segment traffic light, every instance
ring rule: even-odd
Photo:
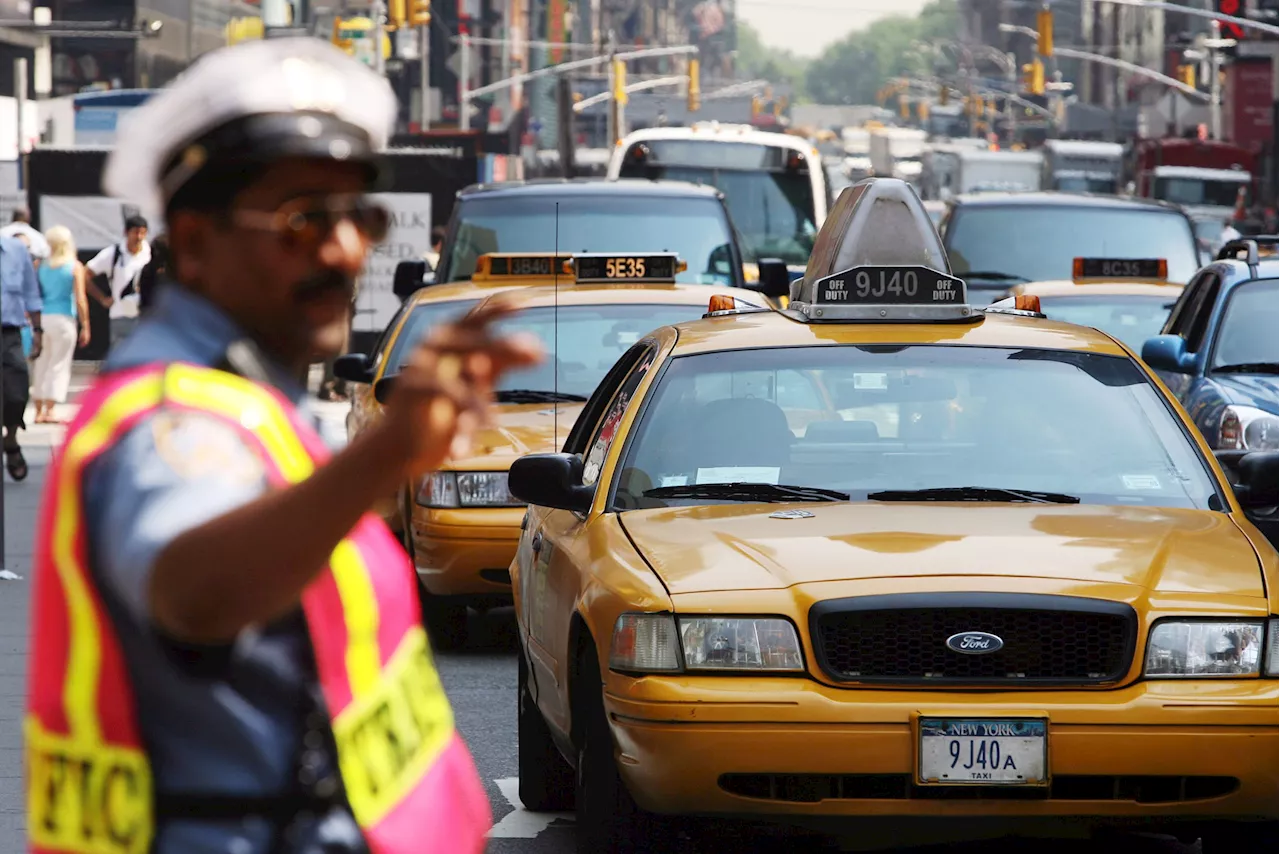
[[[922,100],[917,103],[917,113],[918,119],[922,122],[928,121],[929,115],[929,105],[927,101]]]
[[[938,100],[940,105],[945,106],[949,103],[950,90],[945,84],[940,86]]]
[[[395,30],[405,25],[406,21],[406,0],[387,0],[387,21],[385,26],[387,30]]]
[[[1038,36],[1037,40],[1038,54],[1043,57],[1051,57],[1053,53],[1053,14],[1050,8],[1044,7],[1037,14],[1037,30]]]
[[[909,104],[907,99],[900,97],[899,102],[900,114],[901,118],[905,119],[909,118]]]
[[[696,58],[690,58],[688,62],[688,90],[687,108],[691,113],[700,109],[700,61]]]
[[[616,102],[621,105],[625,105],[628,101],[628,97],[626,89],[626,66],[624,61],[615,59],[613,62],[613,97]]]
[[[1045,94],[1045,80],[1044,65],[1038,58],[1032,61],[1034,62],[1021,66],[1024,73],[1024,91],[1037,96]]]
[[[413,26],[426,26],[430,24],[431,18],[431,0],[408,0],[408,23]]]
[[[1186,85],[1194,88],[1197,83],[1197,70],[1195,64],[1184,64],[1178,66],[1178,70],[1177,77]]]
[[[762,99],[758,96],[752,96],[751,107],[751,112],[753,119],[762,113],[763,105]]]
[[[352,39],[343,37],[343,28],[345,21],[339,17],[334,17],[331,42],[335,45],[349,54],[353,54],[354,46]]]

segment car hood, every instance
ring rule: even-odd
[[[473,443],[472,453],[467,457],[450,460],[449,467],[455,470],[496,470],[508,468],[516,458],[533,453],[552,453],[559,450],[583,407],[581,403],[499,405],[493,425],[478,432]]]
[[[1213,380],[1222,389],[1224,398],[1227,403],[1238,404],[1254,407],[1273,414],[1277,414],[1277,401],[1280,396],[1280,377],[1273,375],[1241,374],[1230,374],[1216,373],[1211,375]]]
[[[698,506],[624,512],[620,518],[637,547],[673,595],[724,590],[780,589],[799,584],[893,577],[962,576],[1015,576],[1136,585],[1154,591],[1264,595],[1258,560],[1247,540],[1227,514],[1208,511],[1087,505],[971,504],[853,502]],[[812,518],[772,518],[782,509],[808,511]]]

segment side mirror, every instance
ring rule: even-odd
[[[348,382],[367,384],[372,382],[373,376],[371,360],[367,354],[358,352],[343,355],[334,360],[333,371],[334,376]]]
[[[393,281],[393,293],[403,301],[424,286],[427,273],[427,262],[423,259],[413,261],[405,261],[398,263],[395,269]]]
[[[1156,336],[1147,340],[1142,346],[1141,357],[1152,369],[1178,373],[1190,373],[1192,369],[1192,354],[1187,353],[1185,340],[1178,336],[1165,334]]]
[[[785,262],[775,258],[766,258],[757,260],[757,265],[759,273],[758,281],[751,288],[763,294],[768,297],[776,299],[789,296],[791,279]]]
[[[1280,451],[1255,451],[1246,454],[1237,462],[1238,484],[1236,491],[1237,497],[1243,506],[1250,509],[1275,507],[1280,501],[1280,486],[1277,481],[1280,476]]]
[[[594,492],[593,488],[583,484],[583,458],[579,455],[573,454],[551,453],[527,455],[516,460],[510,468],[508,482],[509,491],[520,500],[532,505],[583,513],[589,510]]]
[[[380,404],[385,405],[389,398],[391,393],[395,386],[396,375],[395,374],[385,375],[374,384],[373,391],[375,400]]]

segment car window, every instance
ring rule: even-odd
[[[612,399],[593,435],[584,460],[583,481],[584,485],[594,485],[598,480],[605,459],[624,415],[637,389],[655,362],[655,350],[649,349],[625,379]]]
[[[1192,305],[1198,299],[1202,299],[1207,279],[1211,274],[1207,271],[1201,271],[1187,286],[1175,304],[1165,325],[1164,333],[1185,337],[1186,332],[1190,325],[1194,312]]]
[[[733,238],[724,209],[716,198],[683,196],[653,197],[609,193],[588,196],[471,198],[459,206],[454,240],[442,282],[470,279],[482,254],[495,252],[540,253],[559,251],[563,253],[608,252],[675,252],[687,265],[687,270],[676,275],[678,283],[739,285],[741,270],[735,273],[732,248]]]
[[[1124,209],[1101,206],[1039,206],[1023,204],[1004,206],[965,206],[956,210],[946,228],[946,245],[954,274],[964,279],[967,272],[998,272],[1033,282],[1071,278],[1074,257],[1151,258],[1167,259],[1169,281],[1187,283],[1199,268],[1198,245],[1187,218],[1178,212],[1155,209]]]
[[[1257,365],[1274,365],[1280,362],[1280,293],[1277,288],[1277,278],[1243,283],[1231,289],[1216,334],[1216,344],[1210,364],[1210,369],[1230,366]]]
[[[830,346],[730,351],[675,357],[652,392],[641,421],[632,433],[617,489],[616,508],[659,507],[708,499],[654,497],[651,489],[704,483],[767,482],[839,490],[860,501],[875,491],[981,486],[1069,494],[1088,504],[1209,508],[1217,489],[1200,454],[1162,396],[1133,359],[1065,350],[933,346]],[[815,377],[830,394],[835,411],[822,418],[801,420],[778,390],[787,371]]]
[[[1195,353],[1200,352],[1220,289],[1221,277],[1214,272],[1209,272],[1195,302],[1189,306],[1190,311],[1185,326],[1185,338],[1188,351]]]
[[[527,308],[500,322],[497,327],[504,333],[526,333],[537,336],[547,356],[540,365],[507,373],[497,388],[498,392],[513,390],[554,391],[589,398],[601,380],[624,352],[655,328],[696,319],[705,312],[705,306],[691,305],[606,303],[602,304]],[[413,343],[418,340],[434,325],[460,315],[479,301],[461,300],[446,303],[424,304],[411,316],[397,342],[389,364],[399,368]]]
[[[1127,296],[1114,295],[1105,297],[1074,296],[1040,297],[1041,311],[1049,318],[1098,329],[1122,342],[1136,352],[1140,352],[1145,341],[1159,333],[1169,314],[1168,306],[1173,300],[1173,296]]]

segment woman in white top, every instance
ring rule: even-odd
[[[61,225],[49,229],[45,236],[50,248],[49,256],[40,266],[37,272],[43,301],[42,326],[44,330],[43,349],[35,360],[32,397],[35,408],[35,423],[57,423],[53,413],[54,405],[66,402],[73,357],[77,345],[86,346],[90,339],[86,284],[88,276],[85,265],[77,260],[75,244],[70,230]]]

